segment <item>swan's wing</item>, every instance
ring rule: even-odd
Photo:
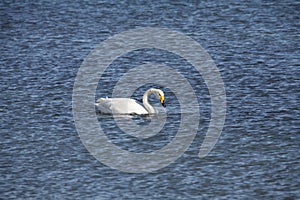
[[[128,99],[127,106],[126,104],[128,112],[132,114],[139,114],[137,115],[149,114],[149,112],[141,105],[135,100],[133,99]]]
[[[110,113],[119,114],[140,114],[138,115],[144,114],[148,114],[147,110],[142,106],[136,102],[136,100],[128,98],[100,98],[99,100],[98,98],[96,105],[99,110],[103,113],[112,114]]]

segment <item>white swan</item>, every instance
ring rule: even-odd
[[[144,94],[142,99],[144,107],[137,103],[137,101],[133,99],[129,98],[101,98],[97,100],[95,104],[100,111],[101,113],[108,114],[136,114],[140,115],[147,114],[151,114],[155,113],[155,109],[150,105],[148,101],[148,97],[150,94],[154,94],[160,101],[161,105],[165,107],[164,99],[164,95],[163,91],[159,89],[152,88],[147,90]]]

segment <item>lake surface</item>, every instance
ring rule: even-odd
[[[191,3],[143,2],[121,3],[112,3],[108,1],[42,1],[36,2],[0,1],[1,51],[0,118],[1,168],[0,189],[1,199],[300,199],[300,175],[300,109],[299,105],[300,95],[300,3],[293,1],[279,1],[275,2],[255,1],[246,2],[226,1]],[[177,31],[194,39],[209,53],[219,70],[226,89],[227,111],[225,124],[220,138],[208,156],[200,159],[198,155],[201,144],[208,129],[210,118],[210,99],[208,90],[202,77],[182,58],[152,48],[129,53],[115,60],[100,79],[96,92],[97,97],[112,96],[111,90],[124,72],[146,62],[154,62],[172,65],[189,80],[199,101],[200,121],[197,133],[192,143],[180,158],[166,167],[150,173],[128,173],[113,169],[101,163],[85,148],[76,130],[72,110],[72,99],[73,87],[77,73],[83,61],[96,46],[110,37],[127,30],[142,27],[162,27]],[[134,152],[149,152],[162,148],[171,141],[175,136],[182,113],[176,112],[180,107],[177,99],[170,89],[162,87],[165,92],[168,115],[166,125],[161,133],[147,139],[137,139],[124,133],[116,126],[113,118],[96,113],[99,124],[106,130],[107,137],[122,149]],[[155,83],[137,88],[132,97],[140,99],[145,89],[152,86],[161,87]],[[133,116],[133,120],[139,124],[149,124],[149,118]]]

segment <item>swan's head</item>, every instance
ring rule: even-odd
[[[155,96],[159,99],[161,104],[162,104],[163,107],[166,107],[165,102],[164,96],[164,92],[162,90],[158,89],[157,89],[151,88],[153,89],[150,89],[153,94],[155,94]]]

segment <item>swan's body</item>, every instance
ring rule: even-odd
[[[151,114],[155,113],[155,109],[149,104],[148,99],[148,98],[150,94],[154,94],[160,101],[163,106],[165,106],[164,103],[164,94],[162,90],[151,88],[144,93],[143,98],[143,102],[144,108],[142,105],[138,104],[136,100],[129,98],[102,98],[98,99],[96,104],[95,104],[100,111],[101,113],[108,114],[139,114],[137,115]]]

